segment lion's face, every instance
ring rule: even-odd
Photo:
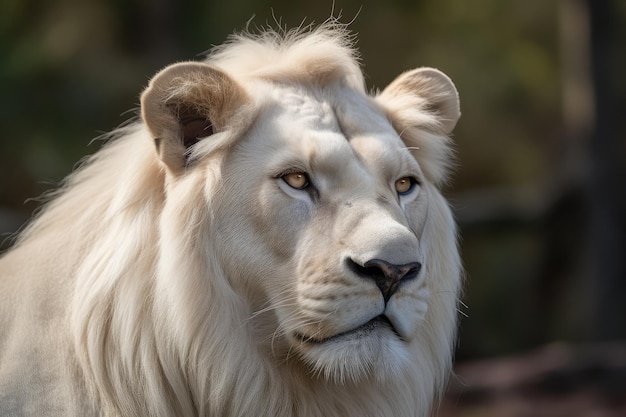
[[[422,235],[429,208],[429,186],[419,166],[382,111],[375,103],[347,89],[328,90],[318,95],[285,87],[274,90],[257,122],[224,161],[221,211],[215,217],[224,257],[231,259],[226,275],[237,278],[235,284],[244,291],[254,309],[267,312],[264,319],[274,314],[275,332],[267,336],[275,346],[283,343],[291,355],[296,353],[317,371],[329,376],[357,378],[372,371],[398,372],[410,357],[409,348],[424,319],[430,295],[425,279],[428,260],[422,245]]]
[[[445,139],[459,117],[457,93],[449,79],[436,70],[420,69],[403,74],[374,99],[340,77],[323,83],[275,82],[268,80],[244,81],[243,86],[218,69],[201,64],[178,64],[157,75],[143,97],[144,120],[156,140],[173,188],[180,178],[204,178],[206,206],[210,208],[210,226],[203,230],[228,283],[248,308],[246,323],[260,350],[275,359],[276,366],[302,364],[314,374],[338,381],[356,381],[370,377],[380,380],[418,369],[429,379],[439,380],[450,362],[450,345],[456,323],[456,302],[460,272],[455,232],[450,210],[434,185],[442,181],[449,155]]]

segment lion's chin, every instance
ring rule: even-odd
[[[294,345],[303,360],[311,369],[314,375],[340,384],[372,379],[381,382],[400,376],[411,362],[408,345],[395,330],[393,326],[385,316],[379,316],[354,329],[322,339],[317,339],[300,335],[293,335],[297,341]]]

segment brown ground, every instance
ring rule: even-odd
[[[626,417],[626,343],[612,343],[603,345],[576,347],[560,344],[553,344],[521,356],[485,360],[458,364],[455,369],[456,375],[440,408],[433,417]]]

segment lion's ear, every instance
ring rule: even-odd
[[[185,167],[190,147],[202,139],[208,137],[224,128],[232,115],[246,100],[245,92],[235,81],[222,71],[206,64],[195,62],[187,62],[172,65],[159,72],[151,81],[148,87],[141,96],[141,112],[143,120],[155,141],[161,159],[174,172],[178,172]]]
[[[453,82],[445,74],[438,70],[430,68],[419,68],[404,73],[397,77],[377,98],[387,108],[392,112],[394,117],[398,118],[397,122],[410,124],[417,123],[423,124],[426,129],[438,133],[447,134],[451,133],[460,117],[460,108],[458,94]],[[422,113],[421,116],[415,113]]]
[[[445,74],[438,70],[430,68],[419,68],[404,73],[399,76],[376,97],[377,102],[386,110],[395,128],[407,145],[416,150],[412,152],[427,175],[434,183],[439,184],[445,180],[451,164],[451,152],[448,135],[452,132],[461,114],[458,93],[452,81]]]

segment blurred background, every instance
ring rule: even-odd
[[[10,247],[11,237],[38,206],[37,197],[60,182],[83,156],[96,152],[101,142],[91,140],[136,116],[139,94],[156,70],[179,60],[201,59],[202,54],[251,22],[250,28],[281,24],[290,27],[326,20],[334,9],[357,35],[368,86],[381,89],[401,72],[419,66],[438,67],[454,80],[460,93],[463,115],[454,135],[459,165],[452,183],[443,190],[453,207],[460,226],[467,279],[463,300],[457,372],[439,416],[626,416],[626,325],[626,128],[619,112],[626,110],[626,6],[623,0],[568,0],[546,1],[510,0],[338,0],[332,1],[274,0],[107,0],[3,0],[0,4],[0,121],[0,250]]]

